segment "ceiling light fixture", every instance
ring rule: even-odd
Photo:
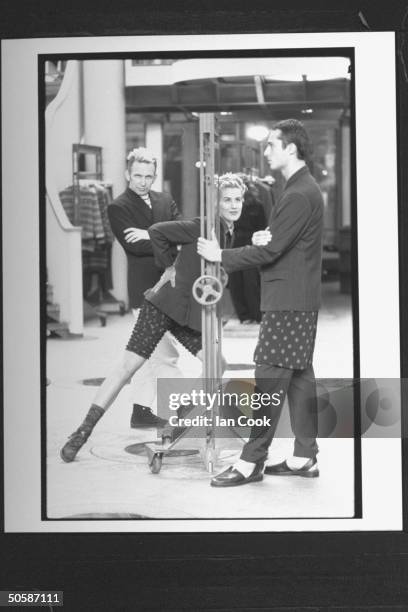
[[[264,125],[254,124],[256,125],[249,125],[246,130],[246,136],[251,139],[260,142],[264,140],[267,136],[269,132],[268,128]]]

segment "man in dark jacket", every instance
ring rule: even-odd
[[[254,427],[237,463],[212,479],[211,485],[219,487],[235,486],[262,480],[264,464],[275,433],[285,396],[288,396],[291,424],[295,437],[294,454],[282,463],[265,467],[265,473],[269,475],[315,477],[319,475],[317,464],[317,412],[316,385],[312,363],[316,331],[318,310],[320,305],[323,222],[323,198],[319,187],[310,173],[305,161],[308,155],[309,139],[303,126],[298,120],[288,120],[277,123],[269,135],[265,155],[272,170],[280,170],[286,181],[285,189],[268,222],[273,239],[265,246],[247,246],[227,251],[220,249],[216,241],[199,238],[198,253],[210,261],[220,261],[227,272],[261,266],[261,310],[263,314],[254,359],[256,365],[255,377],[258,390],[272,397],[276,393],[280,395],[279,406],[272,402],[255,413],[259,424]]]
[[[128,182],[128,188],[107,209],[113,233],[125,251],[128,264],[128,289],[130,306],[136,319],[144,298],[144,292],[158,281],[164,268],[156,265],[148,230],[152,224],[163,221],[175,220],[181,218],[177,207],[170,194],[153,191],[151,188],[156,178],[157,161],[147,149],[139,148],[130,152],[127,158],[126,178]],[[181,373],[177,367],[177,363],[179,355],[176,344],[170,336],[166,335],[162,339],[153,357],[136,376],[133,383],[135,401],[131,418],[131,427],[148,427],[164,425],[164,421],[152,412],[156,397],[156,377],[167,378],[180,377]]]
[[[194,355],[201,359],[201,307],[192,296],[192,285],[200,275],[200,258],[197,253],[197,239],[200,234],[200,219],[194,219],[189,221],[162,222],[150,227],[148,231],[159,265],[166,267],[165,272],[153,288],[147,292],[138,318],[120,364],[105,380],[99,389],[91,406],[82,424],[70,437],[60,453],[64,462],[71,462],[88,438],[96,424],[109,407],[128,380],[149,358],[165,333],[169,331]],[[238,219],[241,213],[245,186],[239,176],[228,174],[218,178],[221,225],[220,240],[221,245],[228,245],[234,222]],[[180,251],[174,261],[174,249],[175,245],[181,245]]]

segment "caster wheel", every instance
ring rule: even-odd
[[[165,435],[167,436],[162,436],[162,442],[163,446],[169,447],[172,442],[172,440],[171,436],[169,436]]]
[[[151,473],[156,474],[160,472],[162,465],[162,455],[160,454],[155,454],[151,463],[150,464],[150,469]]]
[[[204,457],[203,458],[205,467],[208,473],[213,473],[214,471],[217,460],[217,453],[215,449],[211,448],[206,448],[204,453]]]
[[[125,308],[125,306],[124,305],[120,305],[120,311],[119,309],[120,316],[124,316],[126,311]]]

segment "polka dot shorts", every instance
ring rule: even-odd
[[[134,327],[126,349],[139,355],[147,359],[151,356],[157,345],[167,331],[171,332],[174,337],[188,350],[195,356],[202,348],[201,337],[201,333],[186,326],[182,326],[173,320],[146,299],[143,302],[139,315]]]
[[[314,311],[276,311],[274,312],[264,312],[260,327],[258,343],[254,355],[254,361],[258,364],[268,364],[291,369],[305,369],[312,364],[316,333],[318,312]]]

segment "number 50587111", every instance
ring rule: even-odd
[[[28,606],[32,605],[41,606],[63,606],[63,591],[0,591],[0,607],[5,606]]]

